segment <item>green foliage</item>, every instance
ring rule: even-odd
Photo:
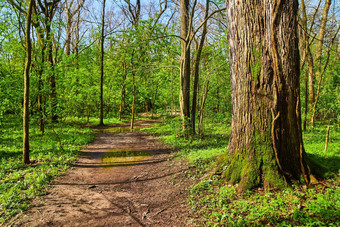
[[[73,124],[65,122],[53,125],[46,130],[44,135],[41,135],[37,126],[33,126],[30,131],[31,137],[30,143],[31,145],[31,165],[26,165],[22,163],[22,131],[19,119],[11,115],[7,115],[1,129],[0,140],[2,141],[0,145],[0,217],[0,223],[29,207],[30,200],[38,195],[46,193],[49,184],[53,178],[64,173],[77,158],[81,147],[92,141],[93,137],[89,128],[84,128],[77,124]]]
[[[22,165],[21,160],[21,146],[22,140],[21,119],[23,92],[23,76],[25,54],[24,37],[22,33],[25,17],[6,1],[0,0],[0,153],[1,157],[0,188],[0,216],[7,218],[27,208],[29,200],[45,189],[52,178],[60,174],[73,162],[80,147],[91,140],[90,130],[78,127],[76,123],[87,124],[97,124],[99,114],[100,46],[97,40],[101,33],[99,25],[91,25],[81,22],[80,30],[87,30],[81,35],[76,52],[73,46],[71,56],[65,56],[58,35],[62,37],[65,24],[61,14],[52,21],[52,32],[55,39],[53,54],[55,64],[53,68],[46,62],[47,52],[33,34],[33,63],[30,81],[31,146],[33,165]],[[170,105],[177,110],[179,105],[178,101],[180,57],[180,40],[177,36],[179,25],[175,18],[166,24],[161,19],[155,24],[154,18],[143,15],[136,26],[126,26],[126,23],[106,35],[104,63],[104,124],[117,124],[123,84],[125,88],[123,117],[130,118],[132,99],[132,75],[134,74],[137,91],[136,108],[138,112],[151,111],[155,113],[166,113],[165,108]],[[338,180],[333,181],[329,189],[316,188],[313,193],[310,189],[296,188],[278,193],[270,192],[260,192],[237,195],[232,186],[222,186],[216,179],[208,180],[206,178],[191,189],[193,207],[202,213],[209,225],[223,225],[225,221],[231,225],[263,225],[274,222],[279,226],[285,226],[297,224],[320,225],[332,225],[339,210],[338,203],[331,207],[331,202],[339,200]],[[164,123],[148,130],[157,135],[179,152],[179,156],[186,159],[195,170],[188,175],[194,178],[200,178],[210,171],[217,157],[224,154],[228,140],[229,124],[231,120],[231,91],[229,79],[228,46],[226,39],[226,31],[223,25],[215,22],[208,26],[215,31],[209,34],[202,53],[198,101],[201,102],[203,83],[208,86],[208,95],[203,113],[204,123],[201,136],[194,135],[188,139],[182,137],[180,117],[166,117]],[[340,64],[336,51],[331,51],[330,60],[321,84],[319,100],[316,111],[316,120],[322,124],[312,131],[305,131],[304,136],[305,147],[309,158],[322,167],[322,174],[327,178],[334,178],[334,172],[340,174],[339,141],[340,99]],[[51,112],[49,96],[51,92],[49,81],[51,73],[56,77],[57,114],[62,121],[67,119],[67,123],[50,126],[48,122]],[[249,67],[255,80],[261,68],[261,64],[258,60],[261,48],[252,50],[253,62]],[[46,120],[46,133],[42,136],[38,130],[39,116]],[[330,138],[327,153],[324,150],[327,123],[331,123]],[[224,7],[225,1],[215,0],[210,4]],[[79,21],[95,21],[86,17]],[[325,65],[326,56],[322,56],[322,65]],[[302,108],[305,93],[301,92]],[[38,106],[38,98],[41,98],[41,111]],[[301,81],[301,91],[305,90],[305,85]],[[38,19],[42,21],[46,18],[41,14]],[[315,89],[319,79],[315,77]],[[308,110],[307,120],[312,113]],[[315,44],[311,43],[311,49],[315,48]]]
[[[321,125],[314,129],[309,131],[304,132],[304,145],[310,159],[311,159],[326,170],[321,173],[326,178],[333,175],[328,171],[334,172],[340,175],[340,153],[339,149],[340,139],[340,131],[339,126],[334,124],[330,126],[328,147],[325,153],[325,145],[327,129],[327,125]]]
[[[205,131],[206,135],[202,137],[198,135],[193,136],[188,139],[184,138],[181,133],[181,121],[180,117],[168,117],[163,120],[163,122],[151,128],[145,130],[159,137],[164,143],[168,144],[174,148],[172,149],[178,150],[181,157],[185,157],[193,166],[197,167],[198,172],[207,168],[216,157],[224,153],[226,149],[226,141],[228,141],[227,133],[228,129],[225,125],[221,124],[217,124],[213,122],[210,123],[208,122],[205,127]]]
[[[199,179],[198,183],[191,188],[189,202],[193,211],[201,217],[195,222],[199,226],[262,226],[266,225],[285,226],[293,226],[297,225],[308,226],[338,226],[340,218],[340,181],[339,176],[334,176],[333,172],[338,173],[340,169],[340,159],[339,146],[340,131],[338,126],[332,125],[330,132],[330,139],[326,153],[324,153],[326,130],[327,126],[321,125],[312,131],[304,132],[305,145],[308,156],[312,157],[318,164],[324,166],[328,172],[326,175],[332,178],[310,188],[294,186],[286,188],[281,191],[265,191],[261,188],[253,191],[248,191],[242,194],[238,193],[234,185],[227,185],[218,178],[209,174],[214,166],[215,159],[226,151],[229,130],[227,124],[218,124],[213,121],[208,121],[205,138],[193,137],[187,140],[177,135],[180,125],[180,118],[166,117],[163,123],[149,130],[160,137],[164,141],[175,149],[180,150],[179,157],[187,160],[194,169],[189,173],[188,177]]]

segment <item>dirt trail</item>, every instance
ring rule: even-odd
[[[78,160],[73,169],[69,170],[67,174],[56,180],[50,190],[48,195],[40,197],[34,200],[31,208],[12,223],[13,226],[189,226],[190,213],[183,203],[186,199],[186,193],[182,186],[188,184],[182,174],[187,167],[179,162],[170,162],[171,155],[168,149],[154,138],[143,132],[113,133],[106,132],[125,125],[118,125],[110,127],[101,128],[93,143],[86,147],[83,151],[84,155]],[[136,123],[136,127],[149,126],[154,121],[141,121]],[[135,158],[122,159],[125,151],[132,152]],[[113,159],[105,157],[109,154],[114,154]],[[180,184],[181,186],[172,184]]]

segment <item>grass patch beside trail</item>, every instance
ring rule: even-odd
[[[22,143],[23,139],[22,120],[15,116],[7,116],[1,119],[0,126],[0,225],[10,218],[27,209],[30,205],[30,201],[37,196],[46,193],[50,183],[54,178],[63,174],[76,160],[80,153],[80,149],[87,144],[93,141],[94,135],[94,131],[87,127],[82,127],[82,125],[99,125],[99,118],[84,118],[70,117],[66,119],[62,119],[60,123],[52,125],[47,124],[45,127],[45,134],[41,135],[36,119],[32,119],[30,125],[30,159],[32,163],[28,165],[22,164]],[[108,125],[130,122],[128,118],[121,121],[116,118],[105,118],[103,124]],[[136,116],[136,120],[148,119],[151,117]]]
[[[187,140],[180,136],[181,122],[179,118],[166,117],[163,122],[148,130],[158,136],[163,141],[178,151],[178,156],[189,161],[190,165],[194,166],[195,171],[188,173],[189,177],[200,179],[199,183],[191,187],[189,202],[191,209],[201,218],[195,221],[198,226],[262,226],[266,225],[285,226],[340,226],[340,179],[339,175],[340,165],[340,131],[339,126],[332,126],[330,130],[330,139],[326,154],[324,150],[327,125],[321,125],[312,131],[304,132],[304,142],[306,151],[309,157],[320,165],[328,169],[328,173],[324,174],[329,179],[318,185],[309,188],[297,186],[289,187],[281,191],[265,191],[258,189],[241,194],[237,193],[233,185],[228,185],[216,176],[208,180],[205,176],[211,169],[217,156],[222,155],[226,150],[229,138],[230,129],[227,122],[221,123],[211,122],[206,125],[204,137],[195,136]]]
[[[28,165],[22,164],[22,128],[21,121],[14,118],[8,119],[1,123],[0,138],[0,224],[5,222],[6,220],[23,211],[29,207],[30,200],[39,195],[46,193],[49,184],[55,177],[64,173],[78,157],[81,147],[87,144],[93,140],[93,136],[91,131],[88,127],[83,127],[71,120],[53,125],[46,125],[45,135],[41,135],[38,127],[31,124],[30,133],[30,158],[32,163]]]

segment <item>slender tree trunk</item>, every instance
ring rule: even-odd
[[[155,88],[156,86],[156,88],[153,99],[151,102],[151,108],[150,106],[152,114],[152,117],[154,113],[154,109],[157,98],[159,85],[157,84],[159,84],[159,80],[157,80],[156,84]]]
[[[303,129],[305,132],[307,129],[307,123],[308,107],[308,73],[306,69],[305,78],[305,92],[304,107],[305,111],[304,112]]]
[[[79,32],[80,34],[79,26],[80,28],[80,11],[78,11],[77,14],[77,20],[75,30],[75,39],[73,43],[73,48],[75,55],[75,60],[76,68],[79,69],[79,48],[80,36]]]
[[[231,127],[231,135],[226,156],[222,164],[223,168],[227,163],[227,168],[223,170],[223,176],[231,183],[239,183],[238,191],[242,191],[256,187],[263,187],[267,189],[281,187],[288,183],[298,183],[302,178],[304,183],[310,183],[310,172],[305,160],[305,153],[302,140],[299,79],[300,75],[300,58],[298,49],[297,26],[296,18],[298,7],[298,0],[261,1],[257,0],[252,2],[235,0],[226,1],[227,9],[227,21],[229,33],[230,61],[233,116]]]
[[[216,89],[216,98],[217,102],[216,107],[216,112],[219,113],[220,113],[220,89],[218,86]]]
[[[39,128],[41,133],[44,134],[45,130],[44,117],[44,112],[43,103],[44,103],[42,94],[41,93],[42,89],[41,89],[43,85],[41,75],[39,75],[38,78],[38,102],[39,120]]]
[[[169,114],[174,115],[174,91],[173,93],[174,88],[172,87],[174,87],[173,82],[173,76],[174,72],[173,74],[173,68],[171,71],[171,105],[170,107],[171,111],[170,109],[171,113]]]
[[[182,36],[181,45],[181,56],[180,79],[180,92],[179,99],[181,112],[182,124],[182,129],[185,136],[188,136],[189,118],[190,120],[190,48],[188,47],[189,43],[189,20],[190,0],[180,0],[181,23],[181,38]]]
[[[44,69],[45,57],[45,53],[46,47],[43,42],[40,42],[42,48],[41,51],[41,59],[40,68],[38,74],[38,102],[39,120],[39,125],[40,131],[43,135],[45,131],[44,114],[44,107],[43,109],[44,102],[42,92],[43,82],[42,78]]]
[[[136,3],[134,7],[129,0],[125,2],[128,4],[128,9],[132,18],[133,18],[132,25],[135,29],[136,30],[138,29],[138,25],[140,17],[140,11],[141,7],[140,0],[136,0]],[[136,93],[135,78],[136,74],[134,70],[134,56],[135,50],[133,50],[131,56],[131,69],[132,73],[133,93],[133,98],[131,116],[131,122],[130,127],[132,131],[134,126],[135,112],[135,105]]]
[[[204,116],[204,108],[208,93],[209,89],[209,82],[210,82],[208,77],[207,76],[206,80],[203,85],[202,92],[201,102],[200,107],[199,120],[198,127],[198,131],[199,135],[203,136],[204,134],[203,124]]]
[[[322,54],[324,37],[326,32],[326,25],[328,18],[328,14],[332,0],[326,0],[325,3],[322,15],[319,31],[318,36],[317,46],[316,57],[316,66],[318,71],[321,71],[321,58]]]
[[[340,60],[340,34],[338,37],[338,42],[337,51],[337,55],[336,59],[339,60]]]
[[[303,29],[303,46],[305,53],[305,59],[307,64],[307,68],[306,75],[308,78],[307,82],[305,82],[306,88],[306,90],[308,86],[308,93],[307,90],[304,94],[308,96],[308,100],[306,96],[304,101],[308,103],[305,103],[305,118],[303,126],[305,131],[307,123],[306,122],[308,110],[312,110],[313,104],[315,99],[314,84],[314,62],[310,48],[309,37],[307,25],[307,17],[305,5],[305,1],[301,0],[302,23],[301,25]]]
[[[326,139],[325,144],[324,153],[326,153],[328,146],[329,139],[330,125],[330,121],[329,124],[327,128]]]
[[[106,0],[103,0],[102,11],[102,20],[101,39],[101,62],[100,66],[101,70],[100,83],[100,121],[99,125],[104,125],[103,120],[104,103],[103,98],[103,92],[104,74],[104,45],[105,37],[104,33],[105,23],[105,6]]]
[[[316,63],[315,65],[316,69],[316,77],[319,78],[319,81],[323,80],[321,79],[322,75],[321,76],[322,66],[322,60],[321,60],[323,48],[323,44],[324,38],[326,31],[326,25],[328,17],[328,13],[330,8],[331,2],[331,0],[326,0],[325,3],[322,15],[319,31],[318,35],[317,48],[315,55],[315,59]],[[313,113],[311,119],[311,127],[314,128],[315,116],[314,111],[312,108],[309,110],[313,111]],[[316,106],[316,103],[315,104],[313,99],[313,103],[311,103],[312,106]],[[314,101],[317,102],[316,100]]]
[[[54,123],[58,121],[57,109],[56,90],[56,81],[54,71],[53,51],[52,43],[51,26],[50,27],[52,18],[47,18],[46,24],[46,28],[47,50],[47,57],[49,65],[49,78],[50,92],[49,96],[50,102],[50,112],[51,122]]]
[[[135,113],[135,103],[136,93],[135,78],[135,74],[133,71],[132,76],[133,93],[132,107],[131,114],[131,123],[130,128],[132,131],[134,127]]]
[[[38,85],[37,89],[38,97],[37,103],[38,101],[39,121],[39,125],[40,131],[43,135],[45,131],[45,109],[44,107],[46,103],[45,102],[44,96],[42,93],[42,89],[44,85],[43,79],[42,78],[43,76],[46,58],[45,56],[46,48],[46,43],[44,40],[44,35],[43,30],[40,25],[41,24],[35,23],[33,23],[34,19],[32,22],[36,29],[36,35],[38,40],[38,44],[39,48],[41,48],[40,60],[38,72]],[[34,3],[33,5],[33,9],[34,9],[35,5]],[[37,13],[33,13],[34,11],[32,13],[33,15]],[[37,62],[39,62],[38,60],[37,58]]]
[[[26,164],[30,163],[29,152],[30,152],[29,139],[29,87],[30,83],[29,81],[31,62],[31,51],[32,47],[31,42],[31,28],[32,10],[34,2],[34,0],[30,0],[29,2],[29,6],[27,14],[26,32],[25,36],[26,40],[26,59],[24,75],[24,95],[23,116],[23,162]]]
[[[72,15],[70,11],[70,8],[66,7],[66,37],[65,44],[66,48],[65,53],[68,57],[69,56],[71,51],[71,38],[72,22]]]
[[[312,129],[314,126],[314,121],[313,119],[315,119],[317,106],[320,96],[321,86],[323,78],[324,75],[327,67],[329,63],[330,57],[330,53],[332,49],[333,48],[329,47],[326,55],[327,57],[324,65],[322,71],[320,71],[320,74],[317,89],[316,98],[312,109]],[[340,28],[339,26],[338,30],[335,35],[332,39],[331,44],[332,47],[335,41],[336,37],[336,36]]]
[[[123,73],[124,71],[122,78],[123,79],[121,87],[121,98],[120,105],[119,116],[119,120],[123,119],[122,118],[123,112],[124,114],[125,100],[125,84],[127,71],[126,67],[125,58],[123,61]]]
[[[197,133],[195,132],[196,124],[195,126],[196,116],[197,100],[199,84],[199,67],[201,60],[201,55],[203,48],[207,31],[207,21],[206,21],[203,27],[203,29],[201,39],[199,44],[195,61],[194,72],[194,81],[193,96],[192,100],[191,117],[191,124],[192,134],[193,134]],[[209,10],[209,0],[206,0],[206,8],[204,20],[206,20],[208,16]]]
[[[75,8],[73,6],[74,0],[71,0],[70,2],[66,0],[65,2],[66,26],[66,37],[65,44],[66,48],[65,53],[67,56],[70,55],[71,51],[71,45],[72,31],[72,27],[73,17],[78,13],[79,13],[80,9],[84,4],[85,0],[81,0]],[[79,23],[79,14],[78,15],[77,23]],[[79,27],[79,24],[77,24],[77,27]],[[75,32],[79,32],[79,30]],[[73,7],[73,11],[72,9]]]

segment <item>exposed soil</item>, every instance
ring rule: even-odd
[[[192,215],[186,205],[187,193],[186,189],[190,182],[184,177],[184,173],[187,168],[185,164],[177,161],[171,161],[172,155],[169,149],[154,138],[143,132],[133,132],[111,133],[119,127],[128,127],[128,125],[118,125],[112,126],[100,127],[93,143],[87,146],[83,151],[83,155],[72,168],[63,176],[59,178],[54,182],[47,195],[38,198],[33,201],[31,208],[12,222],[12,226],[191,226],[190,219]],[[149,127],[155,120],[136,122],[136,127]],[[132,157],[124,159],[128,155],[123,152],[130,152]]]

